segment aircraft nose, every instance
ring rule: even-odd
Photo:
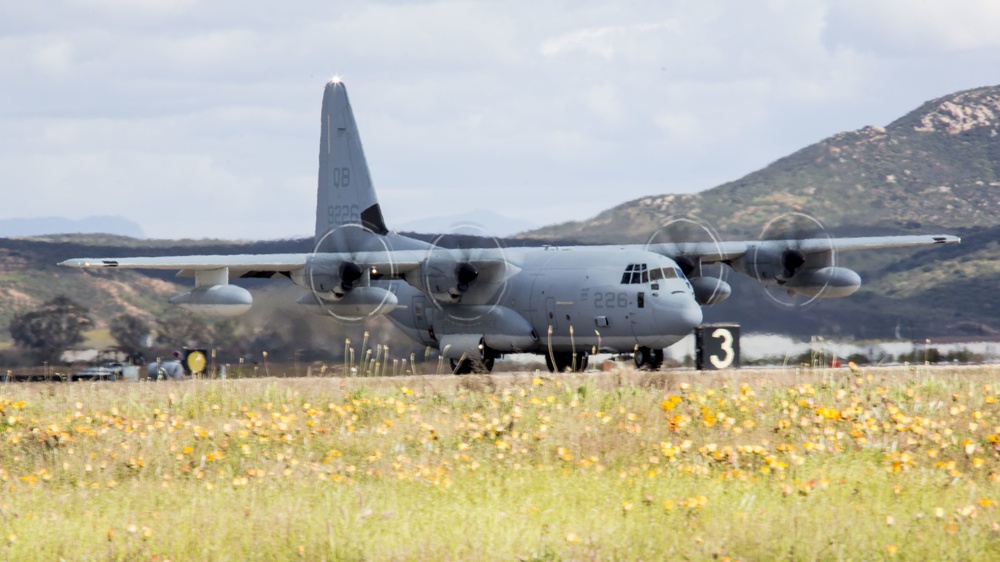
[[[683,325],[685,333],[693,331],[696,327],[700,325],[703,319],[703,313],[701,307],[694,299],[690,299],[682,309],[679,315],[679,323]]]
[[[673,294],[659,302],[655,312],[657,321],[664,333],[674,335],[686,335],[692,332],[703,320],[701,307],[690,294]]]

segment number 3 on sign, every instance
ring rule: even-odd
[[[733,335],[728,329],[720,328],[712,332],[711,338],[719,338],[722,340],[720,347],[724,353],[724,357],[720,359],[718,355],[710,355],[709,360],[716,369],[724,369],[731,366],[735,357],[735,353],[733,347]]]

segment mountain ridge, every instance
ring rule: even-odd
[[[934,99],[885,126],[872,126],[839,133],[799,150],[741,178],[695,194],[661,194],[628,201],[584,221],[572,221],[522,233],[521,237],[558,240],[568,238],[594,243],[610,240],[638,242],[674,217],[693,217],[711,224],[720,233],[745,237],[758,235],[769,220],[788,212],[808,212],[826,226],[856,225],[860,226],[881,225],[898,232],[924,232],[928,229],[946,229],[958,224],[965,226],[996,226],[1000,219],[1000,86],[985,86]]]
[[[146,236],[138,223],[125,217],[108,215],[82,217],[81,219],[72,219],[64,217],[39,217],[23,218],[17,217],[0,219],[0,237],[25,237],[65,233],[105,234],[123,236],[141,239]]]

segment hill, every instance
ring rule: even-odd
[[[56,232],[61,233],[109,233],[137,238],[143,238],[144,234],[139,224],[127,218],[118,216],[92,216],[79,219],[70,219],[62,217],[45,217],[0,219],[0,237],[32,236]]]
[[[713,225],[720,233],[743,237],[757,235],[768,221],[792,210],[816,215],[827,227],[881,227],[890,232],[920,232],[961,227],[988,227],[1000,224],[1000,86],[975,89],[932,100],[887,126],[871,126],[837,135],[800,150],[742,178],[696,194],[650,196],[624,203],[587,220],[564,223],[524,233],[523,238],[570,239],[594,243],[611,240],[640,242],[672,217],[697,217]]]
[[[312,241],[308,239],[255,242],[227,242],[215,240],[143,240],[120,236],[100,234],[62,234],[27,238],[0,238],[0,325],[6,326],[13,314],[36,307],[56,295],[64,294],[88,306],[92,311],[99,326],[105,326],[110,319],[119,314],[128,313],[152,319],[174,308],[166,302],[169,297],[191,289],[189,280],[176,281],[174,271],[128,271],[76,270],[58,266],[59,262],[69,258],[90,256],[113,257],[142,255],[153,256],[195,254],[269,253],[306,252],[311,251]]]

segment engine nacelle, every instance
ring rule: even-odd
[[[298,299],[298,303],[309,308],[311,312],[347,319],[357,319],[387,313],[395,309],[398,305],[398,299],[395,294],[381,287],[366,286],[354,288],[342,296],[338,297],[333,293],[309,293]]]
[[[479,275],[478,269],[470,263],[444,258],[432,258],[424,261],[414,276],[408,276],[407,281],[416,287],[432,295],[435,299],[446,303],[457,302],[465,292],[469,290],[471,284],[475,282]]]
[[[343,296],[356,287],[366,284],[365,277],[365,270],[357,264],[349,261],[341,261],[334,264],[311,262],[304,268],[293,275],[293,282],[316,293],[326,293],[338,298]]]
[[[730,285],[721,279],[707,276],[701,276],[688,279],[693,289],[696,301],[701,305],[706,306],[717,304],[727,299],[731,294],[732,290]]]
[[[167,301],[191,312],[202,315],[220,317],[231,317],[240,315],[246,312],[251,308],[253,300],[250,292],[241,287],[232,285],[210,285],[196,288],[189,292],[172,297]]]
[[[783,249],[768,244],[753,245],[741,256],[732,262],[733,269],[767,285],[782,283],[793,276],[797,268],[803,265],[807,257],[798,250],[790,248]]]
[[[861,278],[856,272],[847,268],[837,267],[824,267],[824,268],[801,270],[783,286],[788,289],[790,294],[800,294],[816,298],[836,298],[849,296],[857,291],[861,285]]]

